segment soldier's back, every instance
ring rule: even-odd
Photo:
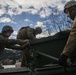
[[[19,39],[23,40],[28,39],[27,31],[29,27],[30,28],[28,25],[27,27],[23,27],[19,30],[17,35],[17,39]]]

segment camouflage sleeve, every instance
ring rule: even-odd
[[[25,49],[21,46],[11,45],[7,45],[6,48],[18,50],[22,50]]]
[[[14,39],[10,39],[0,36],[0,43],[7,45],[8,43],[9,45],[12,44],[10,45],[19,44],[23,43],[19,40]]]
[[[33,33],[33,29],[32,28],[28,28],[27,33],[27,34],[29,38],[30,39],[34,39],[35,37]]]

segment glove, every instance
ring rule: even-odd
[[[25,45],[29,44],[29,40],[20,40],[20,45],[24,45],[25,43]]]
[[[68,65],[67,60],[68,56],[67,56],[63,54],[59,57],[58,64],[64,67],[67,67]]]
[[[25,47],[26,48],[30,49],[30,44],[29,40],[21,40],[21,43],[20,45],[24,51]]]
[[[20,46],[24,49],[26,48],[30,49],[30,45],[31,44],[27,43]]]

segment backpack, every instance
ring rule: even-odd
[[[23,27],[20,29],[19,30],[17,35],[17,39],[19,39],[24,40],[28,38],[27,33],[26,33],[28,28],[31,28],[28,26],[24,27]]]

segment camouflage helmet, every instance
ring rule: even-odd
[[[64,7],[64,11],[66,14],[66,9],[68,9],[73,6],[76,6],[76,1],[70,1],[66,3]]]
[[[2,33],[9,31],[13,32],[13,28],[11,26],[7,25],[2,28]]]
[[[39,27],[34,28],[37,30],[39,34],[42,32],[42,29]]]

